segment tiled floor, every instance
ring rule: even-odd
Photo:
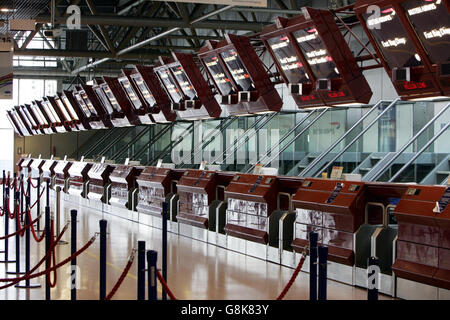
[[[293,274],[292,269],[233,252],[195,240],[169,233],[168,238],[168,284],[178,299],[275,299]],[[102,215],[100,211],[80,207],[78,211],[78,248],[85,244],[99,229],[99,220],[103,218],[108,221],[107,289],[108,293],[116,282],[128,260],[128,256],[138,240],[145,240],[147,249],[161,250],[161,230],[146,226],[107,214]],[[99,249],[99,238],[85,253],[78,257],[78,265],[80,269],[80,287],[78,291],[78,299],[98,299]],[[367,295],[366,290],[328,280],[328,299],[366,299]],[[44,289],[20,289],[11,287],[0,291],[0,299],[11,300],[44,299]],[[136,271],[137,259],[114,298],[115,299],[136,299]],[[67,284],[69,279],[69,264],[59,269],[57,287],[51,290],[52,299],[70,299],[70,290]],[[301,272],[284,299],[309,299],[308,274]],[[32,239],[31,244],[31,266],[35,265],[44,254],[44,242],[38,244]],[[70,255],[70,245],[59,245],[57,251],[57,260],[61,261]],[[65,211],[77,208],[73,203],[65,202]],[[0,264],[0,277],[5,278],[5,264]],[[14,240],[10,240],[11,257],[14,257]],[[32,283],[44,283],[42,278],[33,280]],[[70,240],[70,228],[63,237]],[[1,217],[0,234],[3,234],[3,219]],[[15,269],[15,264],[8,264],[8,270]],[[22,247],[22,266],[24,266],[24,247]],[[379,299],[389,299],[382,295]]]

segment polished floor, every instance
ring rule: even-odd
[[[211,299],[247,299],[252,300],[275,299],[289,280],[293,272],[292,269],[224,249],[195,240],[169,233],[168,238],[168,283],[177,298],[198,300]],[[64,210],[67,216],[70,209],[78,209],[78,248],[84,245],[99,229],[99,220],[103,218],[108,221],[107,260],[107,293],[111,290],[126,264],[130,253],[139,240],[145,240],[147,249],[161,251],[161,230],[143,225],[94,210],[66,202]],[[77,293],[78,299],[99,299],[98,281],[99,267],[99,238],[93,245],[84,253],[77,258],[77,263],[80,268],[80,283]],[[328,299],[368,299],[366,290],[328,280]],[[11,287],[0,291],[0,300],[44,299],[44,288],[30,289],[22,289]],[[137,259],[113,299],[136,299],[136,273]],[[57,287],[51,290],[52,299],[70,299],[69,274],[69,264],[58,270]],[[308,273],[301,272],[284,299],[292,299],[305,300],[309,298]],[[31,266],[35,265],[44,254],[44,241],[38,244],[32,239],[31,244]],[[57,246],[57,261],[61,261],[70,255],[70,245],[62,244]],[[11,263],[8,265],[0,264],[0,278],[15,276],[5,274],[6,269],[15,271],[15,265]],[[10,259],[14,257],[15,240],[10,240]],[[22,261],[21,267],[24,268],[24,248],[22,243],[21,257]],[[62,238],[68,241],[70,237],[70,228]],[[32,283],[44,283],[43,278],[32,280]],[[2,216],[0,227],[0,235],[4,229]],[[390,297],[380,296],[381,300]],[[162,262],[159,256],[158,263]]]

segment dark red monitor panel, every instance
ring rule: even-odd
[[[32,135],[32,134],[21,120],[17,115],[17,111],[15,109],[11,110],[7,110],[7,117],[15,131],[19,136],[28,136]]]
[[[113,127],[123,127],[130,126],[130,123],[114,95],[112,94],[110,89],[103,79],[98,78],[94,80],[94,84],[92,88],[96,95],[99,101],[102,105],[112,123]]]
[[[448,6],[447,9],[447,21],[438,21],[436,15],[437,9],[444,5],[444,0],[417,1],[383,0],[359,0],[355,2],[354,10],[377,53],[386,71],[391,78],[397,93],[404,99],[412,99],[444,95],[445,87],[450,83],[447,76],[439,77],[437,70],[441,62],[437,61],[444,56],[448,56],[449,46],[443,38],[438,41],[432,38],[426,39],[425,31],[428,37],[433,34],[433,30],[439,30],[442,24],[448,24]],[[381,9],[379,13],[368,10],[369,6],[377,6]],[[427,51],[432,48],[438,51],[445,50],[447,55],[439,53]],[[424,39],[427,44],[423,47],[420,37]],[[413,28],[412,23],[415,23],[417,29]],[[436,9],[430,10],[433,6]],[[432,59],[437,63],[433,64]],[[410,17],[406,11],[410,12]],[[424,19],[428,21],[424,24]]]
[[[64,118],[58,113],[57,113],[55,108],[54,107],[46,97],[44,97],[42,101],[36,101],[36,104],[40,105],[41,109],[46,115],[50,122],[52,126],[56,131],[58,133],[70,132],[71,128],[67,126],[64,122]]]
[[[139,119],[140,123],[145,124],[153,124],[154,120],[149,112],[149,108],[144,98],[138,93],[139,89],[134,82],[131,77],[132,70],[126,69],[122,69],[122,73],[118,80],[123,92],[128,100],[132,109],[133,114]]]
[[[88,130],[92,129],[88,120],[88,118],[82,109],[72,91],[65,90],[62,92],[57,94],[60,100],[67,108],[70,112],[77,125],[80,130]]]
[[[48,96],[43,98],[43,103],[47,101],[47,105],[48,103],[53,109],[56,114],[59,118],[67,132],[76,131],[78,131],[78,128],[74,122],[70,114],[63,103],[61,101],[58,96]]]
[[[30,129],[33,134],[33,135],[37,135],[44,134],[44,131],[42,127],[40,127],[31,111],[27,106],[23,105],[19,106],[16,106],[15,108],[17,112],[18,115],[24,124]]]
[[[171,100],[161,85],[152,67],[148,66],[136,65],[135,68],[130,75],[131,82],[135,84],[141,102],[143,102],[148,108],[151,116],[156,123],[165,123],[175,121],[177,116],[175,111],[171,107]]]
[[[65,132],[64,128],[61,127],[61,123],[58,120],[60,119],[55,118],[53,114],[48,109],[44,107],[42,101],[36,100],[32,102],[32,109],[33,107],[36,112],[39,116],[39,119],[44,120],[45,123],[48,124],[49,128],[51,129],[52,133]]]
[[[63,114],[67,122],[67,125],[71,127],[72,131],[77,131],[86,130],[80,122],[80,120],[77,114],[73,108],[70,104],[67,106],[64,101],[61,97],[61,93],[57,93],[54,97],[48,97],[52,102],[53,100],[55,105],[56,104]]]
[[[170,98],[172,103],[172,109],[176,111],[179,117],[183,119],[191,120],[220,117],[221,109],[207,83],[203,77],[191,54],[177,53],[172,52],[172,59],[167,59],[160,57],[160,66],[153,68]]]
[[[82,109],[85,114],[89,119],[92,129],[96,129],[109,128],[113,127],[109,114],[106,111],[94,92],[92,86],[86,85],[82,85],[80,86],[75,86],[74,95]]]
[[[44,115],[37,104],[36,105],[36,101],[33,101],[31,105],[25,105],[25,107],[29,110],[32,115],[34,115],[34,118],[39,127],[44,131],[44,134],[51,134],[55,132],[54,128],[52,128],[51,124]]]
[[[205,47],[201,48],[198,55],[208,74],[212,80],[217,90],[222,97],[221,102],[227,109],[230,114],[235,115],[262,113],[276,111],[280,111],[282,106],[282,101],[279,95],[275,89],[262,63],[251,44],[248,37],[225,34],[225,40],[218,42],[208,41]]]
[[[316,9],[303,7],[304,14],[290,19],[277,18],[276,23],[268,26],[263,29],[261,37],[274,60],[279,72],[288,86],[291,94],[299,107],[321,106],[326,105],[330,106],[353,103],[368,103],[372,95],[371,89],[336,23],[332,14],[329,10]]]

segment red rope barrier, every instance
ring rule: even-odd
[[[37,185],[34,185],[32,181],[31,177],[29,177],[31,188],[32,186],[35,190],[37,187]]]
[[[33,272],[39,267],[39,265],[43,263],[50,253],[50,250],[45,257],[38,263],[40,264],[36,266],[26,274],[21,277],[13,279],[6,279],[9,280],[13,280],[14,282],[0,287],[0,291],[1,290],[16,284],[21,281],[25,280],[32,279],[39,277],[59,268],[72,260],[77,257],[91,246],[94,242],[97,236],[95,235],[79,250],[75,253],[69,257],[62,261],[56,265],[48,269],[35,274],[30,274]],[[59,238],[56,242],[60,240]],[[8,281],[3,281],[6,282]]]
[[[167,293],[169,296],[171,300],[177,300],[177,299],[169,288],[163,277],[159,271],[157,271],[157,276],[160,282],[164,289]]]
[[[31,223],[31,228],[30,226],[32,233],[33,237],[35,240],[35,241],[39,243],[40,242],[45,238],[45,229],[44,229],[41,237],[40,238],[38,237],[33,223]],[[31,210],[29,210],[27,214],[28,216],[28,220],[31,221]],[[37,221],[38,221],[42,215],[42,214],[35,219]]]
[[[11,211],[9,207],[9,197],[7,197],[6,209],[8,210],[10,219],[14,219],[15,217],[15,213],[12,213],[11,215]],[[30,207],[30,209],[34,208],[35,204],[36,205],[40,198],[42,198],[43,195],[45,191],[45,186],[39,196],[39,197]],[[28,211],[24,211],[24,212],[19,213],[20,216],[26,213]],[[2,207],[3,211],[5,210]],[[2,216],[4,214],[3,212]]]
[[[306,246],[302,253],[302,256],[297,267],[296,268],[288,283],[287,283],[285,287],[278,297],[277,296],[276,300],[282,300],[287,293],[290,288],[294,282],[300,271],[306,258],[306,252],[307,248]]]
[[[54,270],[53,273],[53,281],[51,281],[51,277],[49,275],[48,282],[49,284],[51,288],[52,288],[56,287],[57,279],[57,270]],[[54,223],[52,223],[51,227],[50,245],[51,247],[55,247],[57,243],[54,238]],[[52,250],[52,254],[51,255],[52,257],[50,263],[50,268],[53,263],[53,266],[56,265],[56,250]]]
[[[29,224],[19,229],[15,232],[4,236],[0,237],[0,240],[4,240],[14,236],[18,234],[21,234],[25,229],[30,228],[33,224],[37,222],[38,219],[42,217],[42,214],[39,216]]]
[[[121,285],[123,281],[128,273],[133,263],[135,255],[136,249],[133,249],[128,261],[128,262],[122,273],[117,282],[113,288],[110,292],[106,297],[105,300],[110,300],[114,295]]]

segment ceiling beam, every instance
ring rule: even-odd
[[[21,49],[26,49],[26,48],[35,36],[40,30],[42,28],[43,24],[36,24],[35,26],[35,30],[30,33],[23,43],[21,47]]]
[[[99,28],[102,35],[110,51],[113,53],[116,51],[112,42],[109,36],[107,31],[104,26],[100,25],[99,24]],[[97,14],[96,8],[95,7],[91,0],[85,0],[93,16],[96,16]]]
[[[71,58],[75,57],[82,58],[92,58],[96,59],[109,58],[111,59],[118,58],[117,55],[110,52],[98,51],[71,51],[52,49],[27,49],[23,50],[19,49],[19,50],[14,51],[14,56],[33,56],[52,57],[61,58],[59,57]],[[152,60],[157,58],[162,53],[132,53],[121,55],[119,59],[128,60]]]

